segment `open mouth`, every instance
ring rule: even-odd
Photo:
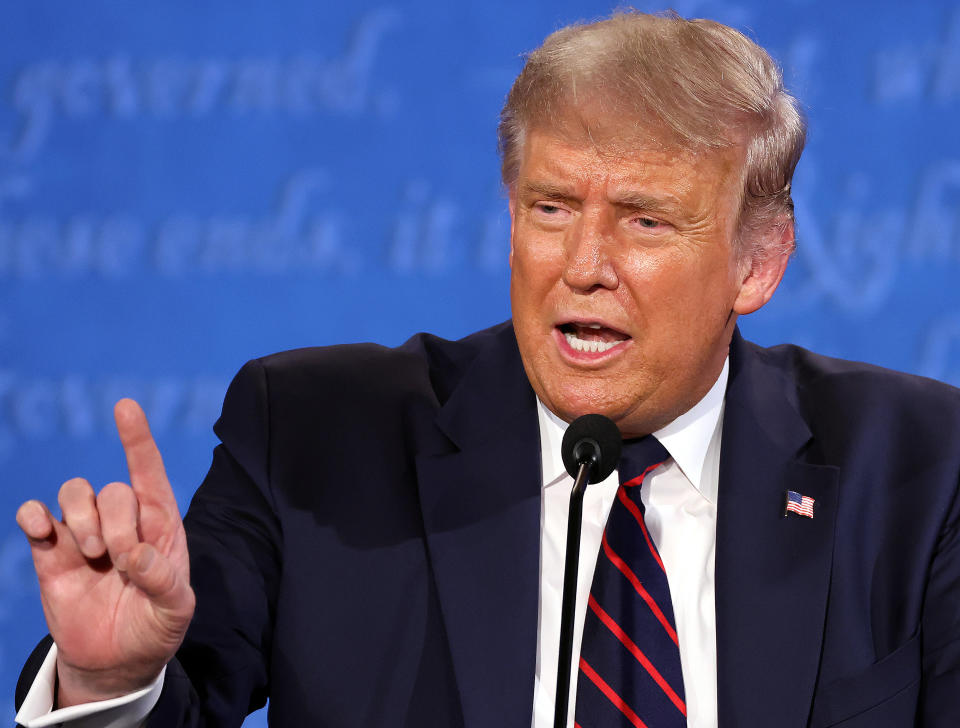
[[[570,348],[577,352],[588,353],[603,353],[630,339],[629,335],[595,322],[569,322],[558,326],[559,331],[564,337]]]

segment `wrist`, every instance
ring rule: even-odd
[[[122,672],[87,670],[70,666],[58,659],[57,663],[56,684],[54,694],[54,709],[58,709],[83,704],[108,700],[126,695],[143,689],[151,685],[161,673],[162,666],[154,671],[145,671],[141,674],[135,674],[128,670]]]

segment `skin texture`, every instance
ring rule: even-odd
[[[111,698],[140,689],[153,681],[181,644],[194,610],[195,600],[189,581],[189,562],[182,520],[161,459],[142,410],[133,400],[121,400],[114,409],[117,427],[126,455],[132,485],[109,483],[96,496],[88,481],[77,477],[63,484],[58,496],[63,518],[55,519],[43,503],[33,500],[22,504],[16,519],[30,542],[47,624],[58,647],[58,707]]]
[[[738,314],[753,312],[767,302],[781,279],[788,256],[772,255],[761,261],[737,261],[733,246],[737,229],[743,158],[741,146],[697,152],[677,146],[652,133],[648,141],[609,153],[595,141],[603,132],[576,137],[536,128],[528,134],[517,179],[510,185],[512,298],[514,324],[525,369],[540,400],[566,422],[591,411],[611,417],[626,437],[653,433],[701,400],[720,374]],[[557,327],[570,321],[601,324],[614,331],[584,331],[584,336],[624,341],[602,355],[579,355],[567,346]],[[774,236],[792,240],[792,225],[781,226]]]

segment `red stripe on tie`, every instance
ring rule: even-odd
[[[660,622],[673,642],[678,645],[677,633],[653,598],[642,585],[640,581],[627,564],[613,551],[608,542],[605,531],[602,537],[602,545],[606,556],[628,580],[650,608],[653,613]]]
[[[640,511],[636,503],[627,496],[625,491],[622,487],[618,492],[617,496],[620,501],[634,517],[640,527],[650,551],[662,571],[666,573],[665,568],[656,548],[653,544],[646,527],[643,515]]]
[[[608,613],[606,613],[591,594],[588,600],[588,605],[605,626],[610,630],[641,664],[683,715],[686,716],[686,710],[684,702],[671,687],[648,658]]]
[[[579,666],[581,670],[594,684],[623,714],[636,728],[647,728],[646,724],[642,721],[639,717],[607,683],[595,672],[585,660],[581,657]]]
[[[641,485],[646,475],[651,471],[662,465],[664,461],[652,465],[647,468],[639,475],[622,484],[625,487],[633,487]]]

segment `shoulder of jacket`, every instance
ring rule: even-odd
[[[399,346],[389,347],[372,343],[362,343],[300,348],[272,354],[248,362],[244,368],[261,370],[271,397],[287,392],[322,390],[336,395],[347,394],[358,396],[390,398],[412,392],[432,392],[442,402],[479,353],[487,346],[495,345],[497,339],[513,335],[509,322],[492,328],[483,330],[457,340],[450,340],[426,333],[418,333]]]
[[[896,421],[899,427],[915,427],[921,430],[936,430],[952,424],[960,428],[960,389],[940,381],[871,364],[826,356],[794,345],[780,345],[768,348],[751,345],[759,358],[782,372],[794,381],[799,404],[812,417],[836,417],[848,421]]]

